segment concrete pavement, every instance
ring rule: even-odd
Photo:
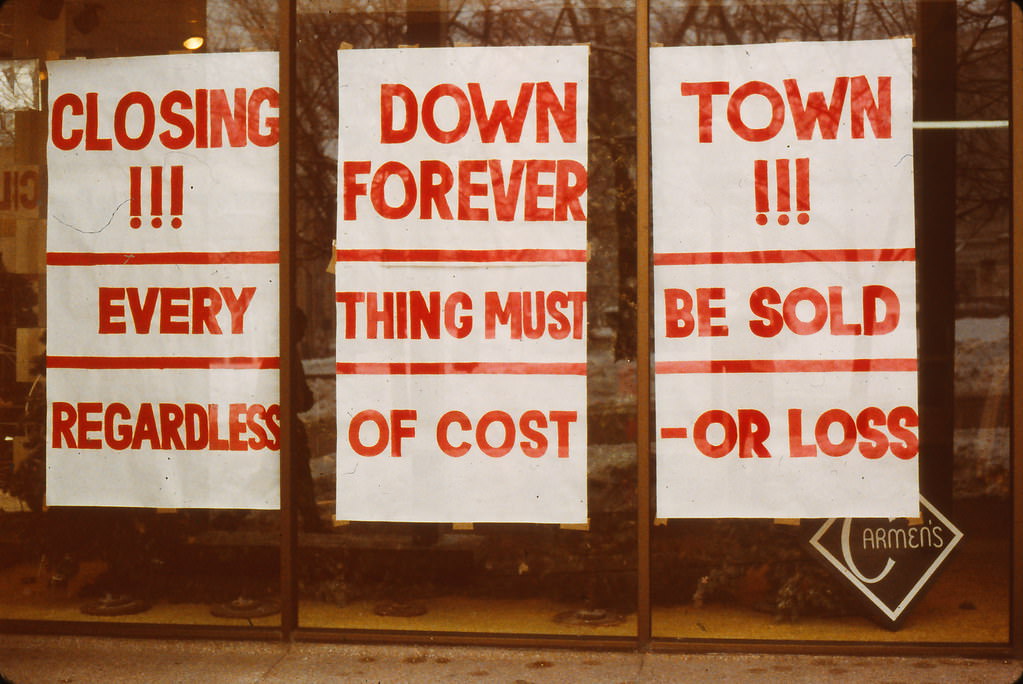
[[[515,684],[562,682],[610,683],[743,682],[811,683],[828,682],[999,684],[1017,682],[1023,672],[1023,661],[954,658],[819,656],[727,654],[662,654],[469,647],[437,647],[263,642],[190,641],[59,636],[0,635],[0,673],[15,684],[143,683],[148,684],[210,682],[226,684],[333,682],[504,682]]]

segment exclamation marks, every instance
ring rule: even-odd
[[[755,186],[755,209],[757,213],[756,220],[757,224],[762,226],[767,224],[768,218],[766,214],[770,208],[768,194],[768,169],[767,160],[755,160],[754,164]]]
[[[151,166],[149,170],[149,185],[150,223],[153,228],[159,228],[163,226],[164,203],[164,166]],[[130,225],[133,230],[142,227],[143,184],[143,167],[132,165],[129,169],[130,191],[129,197]],[[170,166],[170,194],[169,211],[171,215],[171,227],[178,229],[182,226],[183,188],[183,166]]]
[[[776,173],[777,205],[776,209],[779,213],[777,220],[779,224],[783,226],[789,224],[789,217],[787,212],[791,211],[790,202],[790,180],[789,159],[778,159],[775,161]]]
[[[163,195],[163,172],[162,167],[154,167],[150,167],[151,184],[150,188],[151,212],[152,217],[151,224],[153,228],[159,228],[163,225],[161,216],[163,213],[162,205]]]
[[[809,222],[810,198],[809,158],[796,158],[796,202],[797,220],[799,224],[804,225]]]
[[[142,168],[137,166],[132,166],[130,169],[130,224],[131,228],[136,229],[141,228],[141,186]]]
[[[791,174],[791,159],[777,159],[774,164],[775,178],[775,195],[776,203],[774,211],[778,212],[777,221],[779,225],[786,226],[790,221],[789,213],[792,209]],[[771,211],[769,187],[769,165],[767,160],[754,160],[754,198],[757,224],[763,226],[768,223],[767,213]],[[810,201],[809,182],[809,158],[797,158],[795,162],[795,202],[797,214],[796,221],[802,226],[809,222]]]
[[[182,223],[181,219],[183,198],[183,166],[171,166],[171,183],[170,214],[172,215],[171,224],[172,228],[177,229],[181,227]]]

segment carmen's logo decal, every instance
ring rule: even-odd
[[[897,518],[829,519],[810,537],[809,544],[841,577],[853,585],[866,600],[873,611],[888,626],[896,628],[909,607],[923,594],[926,587],[963,537],[963,533],[922,496],[921,517],[917,519]]]

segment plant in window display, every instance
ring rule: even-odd
[[[702,521],[687,521],[677,524],[687,543],[679,545],[677,539],[655,534],[654,577],[663,577],[657,591],[662,601],[683,603],[690,600],[697,609],[712,603],[736,604],[771,614],[776,621],[792,621],[809,616],[838,616],[858,614],[858,604],[855,597],[802,548],[798,528],[759,520],[722,520],[709,523]],[[665,583],[668,578],[674,581],[670,586]],[[675,541],[670,547],[663,542]],[[686,551],[675,550],[680,546]]]

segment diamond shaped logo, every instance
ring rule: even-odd
[[[853,585],[865,599],[872,612],[886,627],[897,628],[909,607],[920,597],[939,569],[962,539],[964,534],[921,495],[921,517],[917,519],[897,518],[851,518],[826,520],[810,538],[809,544],[838,575]]]

